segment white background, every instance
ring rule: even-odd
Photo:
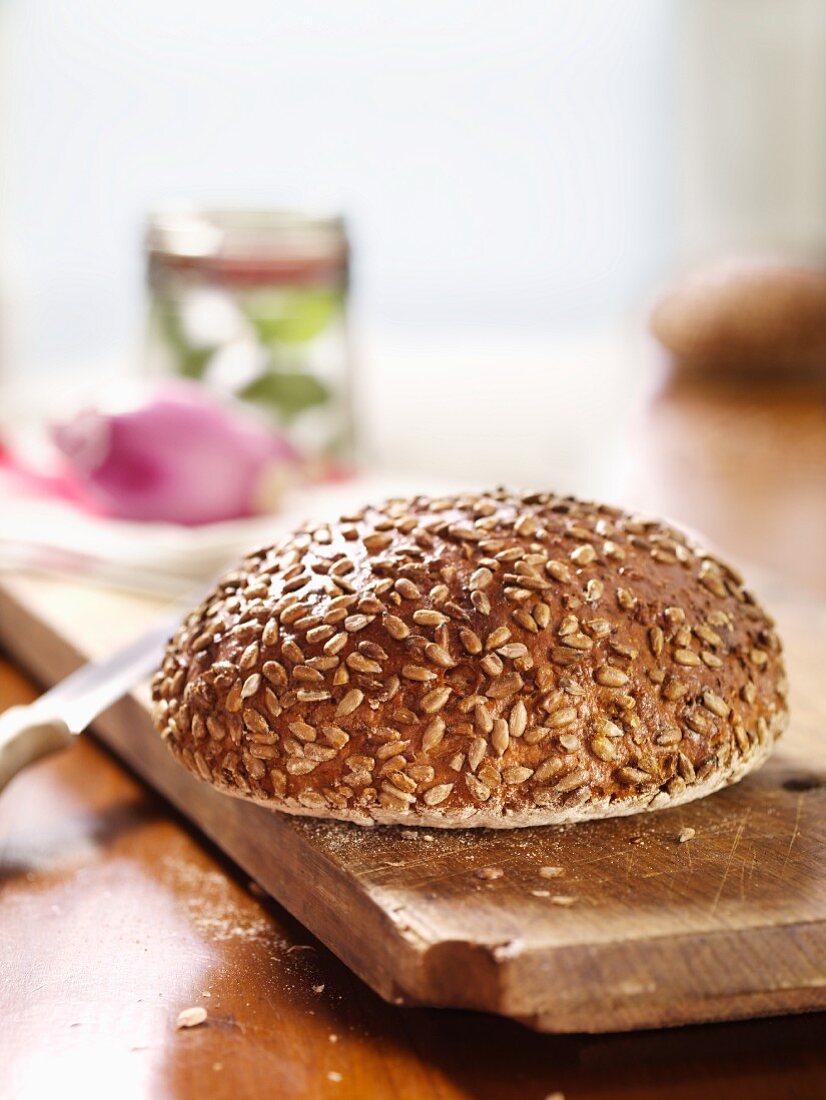
[[[166,199],[321,206],[346,212],[355,242],[358,319],[370,330],[555,332],[612,323],[650,286],[671,249],[672,4],[664,0],[581,0],[575,3],[546,0],[420,0],[416,4],[369,0],[239,0],[230,4],[191,0],[70,0],[7,0],[0,11],[0,148],[3,188],[0,210],[0,284],[6,375],[47,371],[131,354],[143,323],[141,229],[146,210]]]

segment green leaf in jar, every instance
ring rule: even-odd
[[[266,373],[256,379],[239,392],[239,397],[275,411],[283,422],[288,422],[307,409],[327,402],[330,397],[330,391],[319,379],[312,375],[296,372]]]
[[[275,343],[298,344],[310,341],[325,330],[341,307],[341,296],[338,291],[314,288],[288,290],[261,290],[247,295],[239,303],[263,344]]]
[[[156,313],[160,330],[173,358],[175,371],[181,376],[194,379],[202,379],[208,363],[215,350],[213,347],[191,347],[185,337],[178,313],[171,302],[159,301],[156,308]]]

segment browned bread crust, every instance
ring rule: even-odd
[[[682,365],[700,369],[807,372],[826,371],[826,270],[778,261],[741,260],[714,263],[677,284],[656,306],[651,317],[651,331]]]
[[[397,822],[444,827],[537,825],[627,814],[686,802],[737,780],[764,760],[786,723],[785,678],[780,644],[770,619],[744,587],[739,575],[672,527],[600,505],[544,494],[521,496],[500,491],[440,499],[393,500],[330,523],[315,524],[248,556],[186,620],[171,642],[153,685],[157,727],[179,762],[220,789],[284,811],[361,822]]]

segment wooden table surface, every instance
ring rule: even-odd
[[[234,868],[88,736],[70,750],[18,778],[0,800],[0,1099],[36,1100],[82,1086],[85,1100],[101,1097],[248,1098],[520,1098],[540,1100],[558,1093],[567,1098],[815,1100],[826,1095],[826,1015],[813,1015],[744,1023],[599,1037],[543,1036],[503,1020],[468,1013],[394,1008],[382,1002],[278,906],[262,898]],[[650,402],[626,500],[704,531],[733,557],[778,570],[821,597],[826,596],[826,394],[805,392],[740,393],[670,382]],[[35,687],[11,662],[0,660],[0,708],[33,698]],[[175,1030],[178,1011],[197,1004],[208,1009],[207,1023],[189,1030]]]

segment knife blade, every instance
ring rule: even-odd
[[[179,608],[174,615],[166,616],[143,635],[105,660],[86,664],[30,704],[10,708],[0,715],[0,791],[21,770],[43,756],[66,747],[99,715],[148,675],[160,664],[165,643],[180,623],[181,613]]]

